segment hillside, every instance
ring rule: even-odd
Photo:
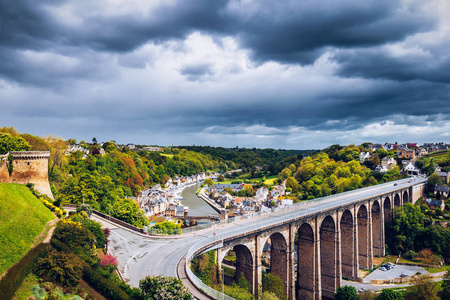
[[[29,249],[34,242],[36,237],[42,232],[47,222],[55,218],[52,212],[39,200],[35,197],[25,185],[0,183],[0,275],[12,265],[18,261]]]

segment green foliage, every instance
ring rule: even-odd
[[[112,300],[131,300],[130,296],[115,283],[108,279],[104,277],[99,273],[88,265],[84,266],[83,274],[82,278],[91,286],[97,291],[105,297]],[[137,297],[133,299],[139,299]]]
[[[106,238],[105,233],[102,229],[102,225],[100,223],[82,216],[80,214],[76,214],[76,215],[71,216],[71,218],[74,222],[78,222],[82,224],[83,227],[87,229],[94,235],[95,239],[95,244],[97,248],[103,248],[106,242]]]
[[[428,176],[430,176],[435,172],[436,168],[435,169],[433,158],[423,157],[425,158],[418,159],[416,163],[417,165],[421,170],[424,173]]]
[[[443,279],[441,286],[443,290],[441,295],[441,299],[444,300],[450,300],[450,271],[447,271],[444,276]]]
[[[206,178],[204,181],[205,184],[211,187],[214,183],[212,179],[210,178]]]
[[[13,164],[13,157],[10,153],[8,156],[8,171],[9,175],[12,175],[14,169]]]
[[[91,207],[87,204],[83,204],[81,205],[76,208],[76,212],[78,213],[82,211],[85,211],[87,214],[89,218],[92,214],[92,210],[93,211]]]
[[[24,256],[16,263],[6,271],[6,275],[0,281],[0,291],[3,291],[1,296],[5,299],[11,299],[16,291],[20,286],[23,281],[31,271],[36,260],[40,257],[45,255],[46,251],[47,245],[42,243],[37,246],[33,248]]]
[[[141,210],[133,200],[129,199],[124,199],[115,202],[111,209],[111,214],[112,216],[128,223],[137,227],[141,228],[146,225],[147,225],[147,221],[143,210]]]
[[[254,300],[254,298],[252,294],[247,290],[240,287],[234,283],[233,285],[229,286],[225,285],[224,288],[224,290],[225,294],[235,299],[240,300]],[[221,289],[218,289],[217,287],[217,289],[221,291]]]
[[[293,177],[287,177],[286,186],[292,189],[293,195],[298,200],[306,200],[338,193],[376,184],[376,180],[371,175],[371,171],[366,167],[360,165],[358,161],[351,159],[347,162],[341,161],[336,161],[332,159],[324,152],[320,152],[312,157],[307,157],[295,163],[298,167]],[[340,157],[339,150],[335,154],[336,157]],[[286,173],[290,172],[291,169],[285,169]],[[278,176],[282,177],[286,175],[281,174]]]
[[[69,219],[65,219],[60,221],[55,229],[53,237],[59,240],[64,243],[77,254],[89,254],[92,250],[94,245],[95,237],[91,231],[83,226],[80,222],[74,222]]]
[[[79,285],[83,272],[83,265],[85,264],[79,257],[72,253],[62,252],[57,252],[53,250],[48,252],[47,256],[37,259],[34,269],[35,274],[43,278],[51,280],[60,284],[65,287],[75,287]]]
[[[432,175],[428,177],[428,185],[432,187],[437,186],[435,185],[440,185],[442,184],[441,177],[437,174],[436,173],[432,174]]]
[[[261,300],[279,300],[279,299],[276,295],[275,293],[271,293],[266,291],[267,292],[263,292],[261,296]]]
[[[433,281],[430,275],[420,275],[418,276],[414,276],[411,282],[414,285],[410,289],[409,294],[414,296],[414,299],[421,300],[440,300],[437,294],[439,290],[439,284]]]
[[[423,235],[425,229],[424,226],[424,215],[419,207],[415,206],[410,203],[406,203],[402,208],[394,208],[394,221],[390,224],[386,224],[386,239],[390,249],[393,253],[406,252],[409,250],[417,250],[415,246],[415,242],[417,238]]]
[[[355,288],[351,286],[342,286],[344,287],[339,287],[334,295],[334,299],[339,300],[358,300],[359,298],[357,294],[357,292]]]
[[[8,152],[15,151],[26,151],[30,149],[30,146],[26,140],[19,136],[13,136],[9,134],[5,133],[0,133],[0,154],[4,154]]]
[[[286,299],[286,297],[284,294],[284,283],[282,279],[277,276],[270,273],[266,273],[268,274],[263,274],[262,281],[262,288],[263,292],[268,291],[266,292],[272,293],[278,297],[278,299]]]
[[[219,167],[221,172],[225,171],[226,168],[225,163],[231,170],[236,169],[242,169],[245,173],[249,172],[252,177],[262,177],[261,172],[267,171],[270,174],[278,174],[285,168],[290,166],[295,161],[301,159],[304,155],[315,152],[314,150],[286,150],[264,149],[258,149],[254,148],[250,149],[244,148],[228,148],[204,146],[183,146],[182,148],[192,151],[198,152],[220,160]],[[256,166],[262,167],[262,171],[257,171]]]
[[[193,272],[198,278],[202,280],[202,282],[209,286],[212,286],[219,283],[219,277],[217,273],[216,254],[216,250],[212,251],[209,251],[194,258],[191,262],[191,268]]]
[[[239,276],[238,280],[237,285],[238,286],[243,289],[247,291],[251,292],[251,285],[246,279],[243,273],[242,272]]]
[[[403,296],[402,293],[394,291],[393,289],[383,289],[379,296],[378,295],[377,300],[403,300]]]
[[[160,276],[148,276],[140,281],[139,286],[141,289],[143,299],[147,300],[167,300],[171,299],[178,300],[188,300],[192,299],[192,298],[187,289],[180,280],[174,277],[165,277],[158,275]]]
[[[15,184],[10,184],[0,183],[0,274],[17,262],[28,252],[35,239],[44,229],[46,224],[56,217],[32,194],[26,186]]]

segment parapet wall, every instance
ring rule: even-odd
[[[0,182],[9,183],[16,183],[23,184],[32,183],[35,185],[35,189],[41,193],[47,195],[54,200],[50,187],[48,179],[48,167],[50,152],[46,151],[24,151],[22,152],[11,152],[5,155],[0,156]],[[9,175],[8,167],[9,163],[8,159],[8,155],[11,155],[13,159],[12,163],[13,167],[13,171]]]

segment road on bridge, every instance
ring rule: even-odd
[[[291,221],[305,216],[341,206],[347,205],[353,202],[388,193],[425,182],[426,178],[415,177],[417,178],[404,179],[357,190],[304,202],[298,208],[273,213],[227,224],[222,224],[191,234],[180,236],[166,236],[158,237],[135,233],[108,223],[106,219],[101,220],[104,225],[111,228],[109,251],[117,255],[119,263],[119,269],[125,280],[135,287],[139,286],[139,280],[149,275],[177,276],[177,265],[187,253],[189,248],[199,241],[212,240],[219,240],[257,230],[264,227]]]

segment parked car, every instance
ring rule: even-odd
[[[386,268],[384,267],[380,267],[379,270],[384,271],[386,271]]]
[[[403,273],[402,274],[401,272],[400,277],[407,277],[409,275],[407,275]]]

